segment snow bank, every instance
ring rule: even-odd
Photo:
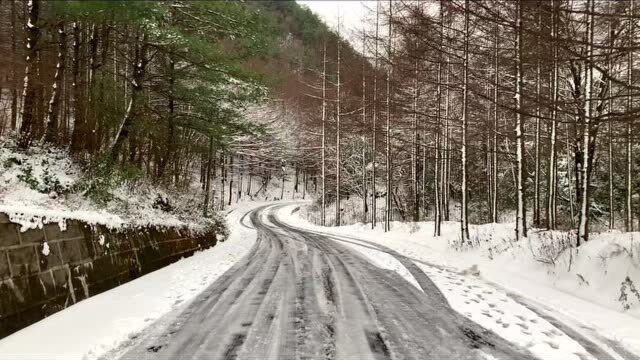
[[[72,219],[106,226],[110,228],[159,226],[166,227],[186,227],[195,232],[204,232],[211,222],[201,216],[201,202],[203,197],[201,188],[196,184],[191,188],[178,190],[163,187],[131,174],[115,174],[111,172],[100,175],[85,173],[66,151],[35,143],[28,151],[21,151],[17,149],[13,140],[7,139],[0,149],[0,212],[8,215],[12,221],[20,224],[22,231],[33,228],[41,228],[46,223],[58,223],[64,230],[66,221]],[[86,189],[92,186],[99,196],[87,196]]]
[[[256,231],[240,224],[243,215],[255,208],[259,204],[239,204],[237,208],[226,216],[232,230],[229,239],[213,247],[108,291],[92,297],[57,313],[37,323],[0,340],[0,353],[5,360],[30,360],[34,359],[63,360],[84,360],[97,358],[138,333],[163,315],[182,306],[211,284],[249,251],[256,241]]]
[[[514,242],[513,224],[489,224],[471,227],[471,243],[460,242],[458,222],[444,222],[442,228],[442,237],[433,237],[433,222],[407,223],[393,222],[391,232],[385,233],[381,226],[371,230],[371,224],[357,224],[334,228],[317,226],[304,219],[305,209],[292,214],[293,206],[280,210],[279,216],[284,220],[297,226],[333,234],[352,236],[383,245],[420,262],[425,272],[424,263],[433,264],[454,274],[475,264],[482,278],[508,291],[521,295],[573,323],[582,332],[595,333],[617,342],[640,354],[640,297],[633,289],[640,289],[640,233],[623,234],[616,232],[594,234],[589,242],[575,250],[567,246],[574,237],[566,233],[530,231],[529,238],[519,243]],[[443,292],[465,292],[447,283],[440,283]],[[456,295],[454,301],[471,301]],[[478,321],[490,318],[481,312]],[[435,283],[439,276],[433,275]]]

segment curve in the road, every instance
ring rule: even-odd
[[[442,295],[424,273],[417,278],[425,292],[419,290],[394,272],[377,267],[352,250],[324,236],[287,226],[268,210],[276,210],[278,206],[265,206],[254,211],[249,217],[259,233],[257,243],[249,254],[202,293],[179,313],[165,317],[140,336],[121,358],[126,359],[388,359],[533,359],[528,352],[511,344],[452,310]]]

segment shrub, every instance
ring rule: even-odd
[[[636,288],[632,280],[628,275],[621,284],[619,300],[625,310],[629,310],[635,303],[640,303],[640,292]]]

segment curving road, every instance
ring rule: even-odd
[[[346,359],[533,359],[530,354],[468,320],[451,309],[442,295],[423,272],[409,268],[424,291],[420,291],[397,274],[377,267],[355,252],[321,234],[305,232],[282,223],[273,215],[278,205],[259,208],[249,215],[250,219],[243,219],[244,224],[252,223],[258,231],[258,240],[252,251],[180,312],[163,318],[133,342],[121,359]]]

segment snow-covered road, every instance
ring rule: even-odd
[[[397,272],[376,266],[360,253],[326,236],[295,228],[282,222],[274,214],[282,205],[260,207],[250,215],[251,222],[258,230],[258,241],[249,254],[199,295],[186,307],[161,319],[145,331],[123,352],[122,359],[294,359],[310,358],[337,359],[522,359],[533,358],[528,350],[508,342],[493,332],[485,329],[452,309],[443,295],[427,275],[416,267],[407,266],[418,286],[407,281]],[[244,224],[252,227],[245,217]]]

